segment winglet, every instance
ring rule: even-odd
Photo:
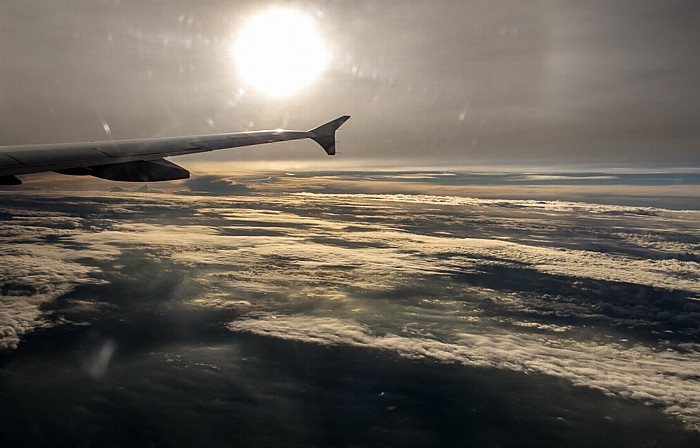
[[[325,150],[328,155],[335,155],[335,131],[351,117],[346,115],[337,118],[313,129],[308,132],[314,135],[311,138],[321,146]]]

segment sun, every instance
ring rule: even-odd
[[[329,59],[329,54],[313,20],[297,11],[289,9],[273,9],[251,18],[239,33],[231,50],[239,73],[247,84],[267,95],[281,97],[291,95],[299,91],[316,79],[325,68]]]

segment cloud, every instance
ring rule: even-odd
[[[576,341],[559,337],[555,339],[522,334],[459,334],[458,342],[448,343],[422,337],[406,337],[395,334],[374,334],[369,327],[352,321],[324,317],[267,315],[236,320],[226,325],[231,331],[324,345],[347,345],[393,351],[402,356],[413,359],[429,358],[448,363],[458,363],[468,366],[488,367],[549,375],[568,380],[577,385],[594,388],[611,395],[663,406],[669,414],[678,416],[691,427],[700,430],[700,390],[697,386],[697,357],[700,353],[700,345],[687,345],[688,353],[660,352],[641,346],[625,348],[609,344]]]
[[[71,260],[72,256],[66,256],[66,251],[29,246],[25,248],[9,250],[4,245],[0,250],[0,286],[0,350],[16,349],[22,337],[39,328],[47,328],[55,324],[42,309],[43,306],[72,290],[76,285],[101,282],[92,276],[96,269],[84,266]]]
[[[689,427],[700,428],[697,380],[699,310],[700,264],[682,255],[696,249],[698,212],[576,203],[398,195],[320,195],[192,196],[78,193],[69,199],[54,195],[3,198],[0,224],[1,250],[3,348],[15,348],[23,335],[43,326],[55,325],[59,317],[49,314],[51,302],[82,284],[71,311],[99,298],[117,308],[139,303],[139,317],[170,300],[191,312],[210,316],[214,322],[227,322],[230,331],[323,345],[375,348],[413,358],[551,375],[616,396],[663,406],[671,414],[681,416]],[[110,363],[115,347],[103,346],[89,356],[97,379]],[[90,313],[91,322],[100,326],[114,309]],[[142,344],[162,337],[144,331]],[[107,289],[90,289],[107,281],[111,283]]]
[[[216,195],[226,196],[231,195],[233,196],[248,195],[254,192],[254,189],[242,183],[238,183],[225,178],[213,175],[203,175],[199,176],[194,176],[183,183],[188,187],[192,193]]]
[[[360,199],[378,201],[458,206],[476,206],[509,207],[541,209],[556,211],[567,211],[612,212],[632,214],[646,214],[664,212],[667,210],[648,207],[635,207],[564,201],[521,200],[515,199],[486,199],[471,197],[436,195],[406,194],[340,194],[306,193],[294,193],[299,196],[342,199]],[[689,213],[700,214],[700,212],[687,212]]]
[[[163,193],[163,191],[162,190],[154,189],[153,188],[148,186],[148,184],[145,184],[133,190],[139,193]],[[116,192],[113,189],[112,192]]]

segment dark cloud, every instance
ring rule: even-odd
[[[8,446],[41,445],[48,439],[76,445],[96,440],[133,446],[192,444],[256,446],[344,446],[361,445],[384,446],[422,446],[436,444],[491,446],[496,441],[503,446],[616,446],[654,441],[660,446],[693,446],[694,436],[647,407],[615,399],[539,375],[522,375],[494,369],[473,369],[398,358],[372,350],[342,347],[328,348],[254,337],[231,337],[214,351],[171,343],[166,351],[119,353],[123,345],[118,345],[108,374],[97,382],[82,372],[74,357],[83,350],[88,354],[103,339],[94,335],[75,353],[62,353],[64,360],[35,349],[31,354],[61,367],[62,375],[29,372],[33,363],[28,357],[3,380],[2,439]],[[128,327],[123,326],[116,338],[128,336]],[[66,340],[80,344],[80,333]],[[27,414],[15,410],[32,409]]]
[[[145,184],[136,188],[134,191],[141,193],[163,193],[163,191],[148,186],[148,184]]]
[[[398,441],[410,446],[437,443],[491,445],[495,439],[504,445],[558,446],[594,443],[601,446],[655,442],[660,446],[693,446],[696,437],[649,407],[605,396],[601,392],[575,387],[546,375],[526,375],[495,368],[471,368],[398,357],[367,346],[352,347],[369,336],[348,323],[319,319],[282,320],[273,326],[280,336],[288,323],[297,327],[283,339],[232,334],[221,331],[220,321],[233,318],[245,325],[235,308],[197,308],[187,304],[197,292],[173,293],[197,274],[190,269],[141,252],[127,252],[116,261],[128,270],[105,270],[107,284],[81,287],[57,300],[52,310],[84,325],[56,327],[28,338],[26,349],[17,353],[3,370],[2,440],[8,445],[41,444],[44,439],[72,444],[98,440],[139,446],[202,441],[218,446],[231,442],[271,446],[290,439],[306,446],[332,446],[367,443],[392,446]],[[330,349],[317,343],[326,340],[334,341]],[[307,343],[299,343],[298,335],[307,335]]]

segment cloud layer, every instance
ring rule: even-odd
[[[563,202],[470,199],[445,196],[301,194],[223,197],[124,193],[78,194],[72,197],[3,197],[0,228],[7,243],[2,246],[2,349],[22,349],[21,340],[36,329],[77,324],[108,328],[121,310],[155,319],[170,308],[200,317],[186,328],[225,326],[231,336],[244,335],[336,347],[354,347],[394,353],[403,357],[553,376],[616,397],[658,406],[696,430],[700,427],[700,391],[696,365],[700,359],[700,281],[698,212]],[[120,339],[109,336],[93,352],[88,373],[97,380],[109,376],[110,360],[119,354]],[[146,332],[141,343],[150,347],[170,333]],[[165,327],[177,334],[179,323]]]

